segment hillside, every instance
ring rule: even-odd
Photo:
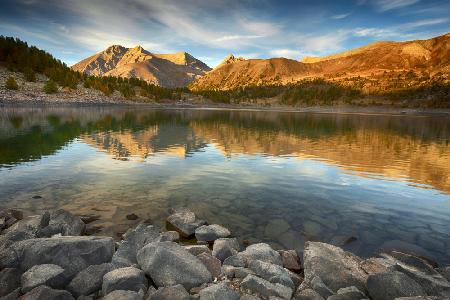
[[[291,84],[308,78],[323,78],[348,85],[354,85],[347,83],[356,77],[372,81],[364,84],[358,83],[357,87],[368,92],[392,91],[398,88],[406,88],[413,83],[405,79],[398,87],[392,86],[393,77],[403,76],[407,73],[410,73],[409,77],[432,77],[437,76],[447,81],[450,70],[450,33],[427,40],[418,40],[403,42],[378,42],[356,49],[325,57],[307,57],[300,61],[283,58],[236,60],[219,66],[209,73],[193,82],[189,87],[196,91],[207,90],[230,90],[241,87],[250,86],[283,85]]]
[[[211,69],[204,63],[185,52],[170,54],[158,54],[145,51],[140,45],[133,48],[128,48],[118,45],[113,45],[103,51],[83,60],[71,67],[72,69],[89,75],[102,76],[115,76],[129,78],[138,78],[153,84],[165,87],[183,87],[187,85],[195,79],[203,75]]]

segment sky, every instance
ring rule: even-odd
[[[0,35],[17,37],[49,52],[69,65],[73,64],[114,44],[129,47],[140,45],[146,50],[156,53],[172,53],[184,51],[214,67],[230,53],[247,58],[285,57],[298,60],[306,56],[323,56],[362,46],[374,41],[385,40],[397,41],[429,38],[450,32],[450,0],[381,0],[315,1],[249,0],[94,0],[0,0]]]

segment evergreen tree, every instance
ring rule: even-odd
[[[58,87],[56,83],[52,80],[51,79],[47,81],[43,89],[44,92],[48,94],[52,94],[57,92],[58,91]]]

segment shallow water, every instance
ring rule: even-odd
[[[415,252],[445,264],[450,264],[450,117],[359,115],[266,112],[132,109],[116,107],[86,108],[67,108],[0,108],[0,207],[16,207],[35,213],[54,208],[64,208],[76,213],[100,215],[100,220],[93,222],[106,234],[114,236],[143,219],[149,219],[162,227],[170,207],[188,206],[204,219],[227,226],[242,240],[270,242],[274,247],[302,249],[305,240],[315,240],[340,244],[352,237],[357,239],[343,247],[359,255],[367,256],[392,247]],[[135,221],[127,220],[126,215],[133,212],[141,218]]]

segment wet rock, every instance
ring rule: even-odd
[[[126,219],[129,220],[137,220],[139,218],[136,214],[132,213],[127,215],[126,214]]]
[[[62,290],[58,290],[42,285],[35,288],[24,295],[19,299],[24,300],[47,300],[51,299],[66,300],[74,300],[74,298],[68,291]]]
[[[201,261],[178,244],[171,242],[163,242],[157,243],[153,242],[148,244],[139,251],[137,257],[138,262],[144,272],[151,277],[155,284],[159,287],[181,284],[187,289],[197,286],[212,280],[211,274]]]
[[[178,242],[180,238],[180,236],[178,232],[174,231],[169,231],[161,233],[159,237],[156,241],[161,242],[167,241]]]
[[[221,261],[215,257],[210,254],[204,253],[200,253],[202,254],[197,255],[197,257],[206,267],[211,274],[213,278],[217,278],[220,276],[221,272]]]
[[[110,263],[103,263],[105,264],[93,265],[88,267],[77,274],[71,281],[66,288],[69,291],[75,296],[78,297],[84,295],[89,295],[101,289],[103,281],[103,276],[107,273],[113,270],[113,265]]]
[[[241,288],[252,293],[260,295],[265,299],[272,297],[278,297],[284,299],[290,299],[292,295],[292,290],[289,288],[280,284],[274,284],[264,279],[257,277],[253,275],[247,275],[241,283]]]
[[[130,229],[124,234],[123,239],[120,244],[117,250],[114,254],[112,259],[112,263],[117,267],[124,267],[131,266],[137,263],[136,256],[138,252],[142,247],[158,238],[160,234],[159,228],[152,225],[147,225],[142,223],[134,228]]]
[[[150,294],[147,298],[149,300],[189,300],[191,299],[189,294],[186,290],[182,285],[179,284],[177,285],[165,287],[161,287],[157,290]]]
[[[362,261],[362,259],[333,245],[317,242],[307,242],[304,254],[304,267],[305,281],[310,282],[314,277],[318,277],[334,292],[341,288],[351,286],[355,286],[360,290],[365,291],[365,284],[367,277],[367,273],[359,266]]]
[[[38,237],[49,237],[58,234],[65,236],[77,236],[81,235],[84,231],[85,227],[85,223],[78,217],[65,210],[60,209],[50,213],[48,225],[46,226],[41,226],[41,227],[37,234]]]
[[[36,287],[43,285],[53,288],[60,288],[64,286],[67,282],[67,278],[64,273],[64,269],[57,265],[51,264],[44,264],[40,265],[36,265],[28,270],[22,275],[21,280],[22,292],[26,293]]]
[[[187,246],[183,246],[188,252],[195,256],[196,256],[202,253],[212,254],[212,252],[208,247],[207,245],[185,245]]]
[[[373,300],[377,300],[394,299],[399,297],[416,296],[426,296],[426,294],[418,283],[405,274],[397,271],[394,271],[386,273],[379,273],[368,276],[367,283],[367,289],[370,296]]]
[[[215,239],[213,246],[212,255],[214,256],[223,262],[225,259],[229,257],[238,253],[239,249],[240,249],[239,244],[236,238],[221,238],[216,240]]]
[[[124,290],[115,290],[103,297],[102,300],[142,300],[142,295],[134,291]]]
[[[259,244],[254,244],[247,247],[244,251],[239,253],[238,256],[244,259],[247,263],[253,260],[257,260],[282,266],[282,260],[280,254],[276,251],[271,248],[268,244],[264,243],[257,243]]]
[[[203,241],[210,242],[214,241],[219,238],[225,238],[231,235],[230,231],[226,228],[220,225],[214,224],[210,225],[205,225],[198,227],[195,231],[195,236],[198,241]]]
[[[91,265],[99,264],[111,261],[112,255],[114,251],[114,241],[109,237],[81,237],[67,236],[62,237],[31,239],[17,242],[10,246],[12,251],[7,254],[10,261],[14,261],[23,270],[27,270],[36,265],[45,264],[54,264],[63,268],[68,277],[72,277],[82,270]]]
[[[238,256],[239,255],[233,255],[228,257],[223,261],[223,265],[227,265],[237,267],[245,267],[246,265],[246,264],[243,258]]]
[[[297,271],[301,270],[301,267],[299,258],[296,251],[294,250],[281,250],[279,251],[278,251],[281,257],[283,267],[293,271]]]
[[[206,223],[204,220],[197,219],[197,218],[193,212],[186,208],[180,208],[173,210],[171,215],[167,218],[167,222],[172,226],[184,237],[190,237],[194,234],[196,229]]]
[[[206,288],[201,290],[199,293],[200,296],[200,300],[239,300],[240,296],[237,292],[230,288],[227,284],[223,283],[219,283],[219,284],[212,285]]]
[[[6,268],[0,271],[0,297],[5,296],[12,292],[20,286],[20,280],[22,273],[19,269],[13,268]]]
[[[295,291],[295,286],[289,275],[288,271],[281,266],[257,260],[248,262],[248,268],[253,271],[256,275],[273,283],[278,283],[288,287]]]
[[[379,253],[383,252],[387,253],[393,251],[399,251],[405,253],[410,253],[415,255],[419,255],[423,257],[431,257],[431,256],[428,251],[427,251],[419,246],[406,242],[399,240],[390,240],[383,243],[376,252],[380,252]]]
[[[115,290],[125,290],[138,292],[141,290],[146,292],[148,284],[144,273],[142,270],[132,267],[126,267],[113,270],[107,273],[103,276],[102,291],[103,295],[106,295]]]
[[[312,289],[308,288],[305,289],[297,291],[295,295],[294,294],[294,299],[299,300],[325,300],[321,295]]]

